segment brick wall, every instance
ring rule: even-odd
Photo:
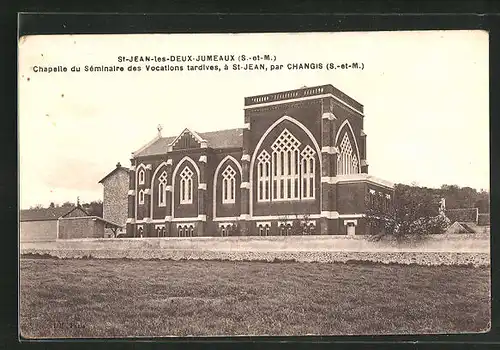
[[[57,237],[57,220],[48,220],[46,221],[30,221],[20,222],[20,238],[21,242],[40,241],[55,241]]]

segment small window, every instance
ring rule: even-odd
[[[279,228],[280,235],[283,236],[285,232],[285,225],[281,224]]]
[[[139,172],[138,176],[139,180],[139,184],[145,184],[145,172],[142,168]]]
[[[138,195],[139,199],[138,197],[139,204],[144,204],[144,191],[142,190],[139,191],[139,197]]]
[[[166,205],[166,195],[167,177],[167,173],[164,171],[159,178],[158,193],[158,206],[161,207],[165,207]]]

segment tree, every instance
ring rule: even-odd
[[[89,214],[89,215],[101,217],[103,216],[103,202],[100,200],[96,200],[98,201],[93,201],[89,203],[86,203],[82,204],[82,208],[86,210]]]
[[[309,227],[310,218],[310,214],[306,213],[304,214],[296,214],[292,224],[292,230],[291,234],[294,235],[307,235],[311,233],[311,227]]]
[[[489,192],[485,191],[486,190],[481,190],[477,195],[476,200],[473,207],[477,207],[479,211],[479,213],[489,213],[490,211],[490,199]]]
[[[393,236],[398,239],[402,239],[412,236],[420,236],[432,233],[442,233],[448,224],[447,219],[439,213],[440,196],[431,189],[423,187],[412,186],[397,184],[395,187],[394,198],[390,199],[386,197],[375,194],[369,195],[366,202],[367,212],[367,222],[370,228],[370,233],[377,239],[385,235]]]
[[[446,207],[450,209],[463,208],[478,208],[480,213],[489,213],[489,192],[482,189],[478,192],[477,190],[470,187],[460,187],[456,185],[448,185],[444,184],[440,189],[433,190],[441,196],[446,199]]]

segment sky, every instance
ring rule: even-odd
[[[242,127],[244,122],[244,97],[330,83],[365,106],[364,130],[367,135],[367,158],[370,174],[397,183],[416,183],[422,186],[439,187],[444,183],[489,190],[489,112],[488,33],[483,31],[415,31],[406,32],[239,34],[80,35],[30,36],[19,39],[19,150],[20,208],[53,202],[102,200],[103,190],[98,181],[113,169],[117,162],[129,167],[131,154],[155,137],[160,123],[163,136],[175,136],[187,127],[199,132]],[[286,68],[276,71],[192,71],[146,72],[144,63],[118,63],[118,56],[141,56],[204,55],[267,55],[276,56],[275,64],[283,64]],[[356,62],[363,63],[365,69],[307,70],[287,70],[286,63],[323,63],[323,69],[328,61],[336,64]],[[125,72],[84,72],[84,66],[117,65],[125,68]],[[32,68],[66,66],[69,72],[35,73]],[[126,70],[129,65],[141,65],[141,72]],[[81,72],[71,72],[71,66],[80,66]]]

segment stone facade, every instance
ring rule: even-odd
[[[128,213],[128,202],[129,180],[129,168],[123,167],[118,163],[115,169],[103,178],[100,182],[103,186],[103,218],[108,221],[115,223],[121,227],[118,232],[124,231]],[[111,236],[113,232],[110,228],[106,228],[105,232],[107,236]]]
[[[175,236],[327,234],[338,235],[367,234],[364,219],[367,201],[374,195],[392,201],[393,184],[368,175],[366,135],[363,129],[363,106],[331,85],[313,87],[244,98],[244,128],[205,133],[199,133],[186,129],[176,137],[157,137],[132,155],[129,176],[127,235],[131,237]]]

